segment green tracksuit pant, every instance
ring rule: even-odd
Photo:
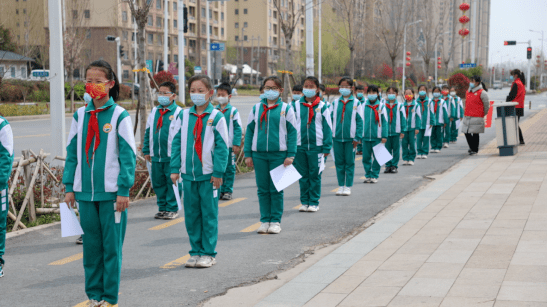
[[[400,136],[399,134],[395,136],[389,136],[385,145],[385,146],[388,151],[393,157],[393,159],[386,163],[386,167],[398,167],[398,165],[400,157]]]
[[[405,161],[413,161],[414,163],[417,154],[416,149],[416,145],[415,130],[411,130],[411,131],[404,132],[404,137],[402,140],[402,159]]]
[[[355,154],[352,141],[346,142],[340,142],[334,140],[333,145],[335,158],[335,162],[338,184],[340,186],[352,187],[353,186],[355,166]]]
[[[320,151],[307,150],[309,151],[302,150],[298,150],[296,156],[294,165],[302,177],[299,181],[300,191],[300,200],[302,205],[311,205],[315,206],[319,205],[319,201],[321,193],[321,174],[319,174],[319,169],[320,159],[324,159],[323,155]]]
[[[221,193],[231,193],[233,192],[233,188],[235,177],[236,169],[235,160],[235,156],[232,149],[230,147],[226,170],[224,174],[223,175],[223,183],[221,187]]]
[[[418,155],[427,155],[429,154],[430,142],[430,136],[424,136],[426,129],[419,129],[419,132],[416,137],[417,141],[417,149]]]
[[[443,124],[441,125],[437,125],[433,126],[432,131],[430,142],[431,142],[431,148],[434,150],[440,150],[442,149],[443,141],[443,133],[442,128],[443,130]]]
[[[373,178],[378,179],[381,167],[374,156],[373,147],[380,143],[381,141],[380,139],[373,141],[368,141],[362,140],[363,148],[363,155],[362,160],[365,171],[365,178]]]
[[[455,120],[451,122],[451,126],[450,130],[451,134],[450,141],[457,141],[457,137],[458,137],[459,130],[457,129],[456,120]]]
[[[363,152],[363,146],[360,142],[357,146],[356,152],[358,153],[359,152]]]
[[[255,170],[256,183],[258,190],[258,196],[261,216],[260,221],[264,223],[273,222],[277,222],[281,223],[284,207],[284,192],[282,191],[278,192],[270,176],[270,171],[283,164],[287,155],[286,151],[282,151],[278,152],[252,152],[252,157]]]
[[[444,143],[449,143],[451,140],[451,124],[453,122],[451,122],[444,127],[442,124],[443,142]]]
[[[6,197],[0,197],[0,253],[0,264],[5,264],[5,259],[4,261],[3,256],[5,252],[6,233],[7,223],[7,215],[9,208],[9,206],[7,194],[7,188],[1,191],[1,195]],[[4,209],[5,206],[5,211]]]
[[[157,204],[160,212],[164,211],[171,212],[178,212],[178,207],[170,176],[171,172],[170,163],[168,162],[151,162],[151,174],[152,172],[151,180],[154,191],[157,197]],[[182,187],[179,183],[179,192],[182,193]]]
[[[214,190],[213,184],[210,180],[200,181],[183,180],[185,223],[191,247],[189,253],[191,256],[198,255],[207,255],[215,258],[217,253],[215,250],[218,238],[218,206],[219,194],[218,190]]]
[[[121,213],[120,223],[116,223],[115,218],[115,207],[116,203],[113,199],[112,201],[79,201],[80,222],[83,230],[83,262],[85,273],[85,290],[89,299],[99,301],[104,300],[111,304],[117,304],[119,291],[122,262],[122,248],[126,231],[127,219],[127,210]]]

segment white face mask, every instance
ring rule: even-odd
[[[450,96],[456,96],[456,92],[450,92]]]
[[[206,99],[206,94],[202,94],[197,93],[189,95],[191,96],[191,98],[192,102],[197,106],[201,106],[205,104],[207,102]]]
[[[228,103],[228,97],[217,97],[217,102],[218,100],[219,104],[223,105],[227,103]]]

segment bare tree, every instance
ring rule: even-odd
[[[440,39],[440,37],[444,30],[444,25],[447,19],[448,10],[443,9],[441,6],[441,2],[437,0],[418,0],[417,19],[422,19],[421,39],[418,46],[425,65],[424,74],[429,77],[430,61],[432,58],[436,58],[437,51],[434,50],[436,41]]]
[[[121,0],[122,3],[128,3],[132,16],[135,20],[137,27],[137,41],[138,49],[137,56],[138,68],[146,68],[145,53],[146,46],[145,43],[145,29],[148,19],[149,12],[152,5],[153,1],[149,0],[144,1],[144,0],[137,1],[131,0]],[[135,132],[139,121],[140,123],[140,141],[142,146],[144,143],[144,139],[147,119],[146,100],[151,101],[151,91],[147,72],[140,71],[138,74],[139,78],[140,90],[137,105],[137,110],[135,128]],[[183,55],[179,55],[182,62],[184,60]]]

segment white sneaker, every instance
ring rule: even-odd
[[[351,194],[351,188],[349,187],[344,187],[343,196],[350,196]]]
[[[422,155],[422,159],[427,159],[427,155]]]
[[[319,210],[319,206],[309,206],[308,208],[308,212],[317,212]]]
[[[414,164],[414,162],[412,161],[408,161],[408,165],[413,166]]]
[[[189,268],[193,268],[196,267],[196,264],[200,258],[200,255],[194,255],[190,257],[185,264],[185,267]]]
[[[101,306],[101,302],[100,302],[96,300],[88,300],[87,304],[86,302],[86,307],[99,307],[100,304]]]
[[[440,153],[442,151],[437,149],[436,148],[435,153]]]
[[[201,256],[195,267],[200,268],[208,268],[216,264],[216,259],[210,256],[204,255],[205,256]]]
[[[409,161],[405,161],[404,160],[403,165],[409,165]]]
[[[371,178],[370,184],[371,183],[377,183],[378,181],[379,180],[375,178]]]
[[[371,178],[366,178],[364,181],[364,183],[370,183]]]
[[[299,212],[307,212],[307,211],[309,207],[308,205],[301,205],[300,209],[299,207]]]
[[[443,146],[443,148],[449,148],[449,144],[448,143],[444,143]]]
[[[343,195],[344,187],[339,187],[339,188],[336,193],[337,196],[339,196]]]
[[[261,223],[261,225],[257,231],[257,233],[262,234],[264,234],[268,233],[269,227],[270,227],[270,223]]]
[[[423,159],[423,156],[421,155],[417,155],[417,157],[415,158],[419,159]]]
[[[281,231],[281,227],[279,222],[275,222],[277,223],[270,223],[270,227],[268,229],[268,233],[273,234],[279,234]]]

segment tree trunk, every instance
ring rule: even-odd
[[[355,75],[355,52],[354,48],[350,48],[350,78],[353,79],[354,79]]]
[[[396,80],[396,66],[395,61],[396,61],[395,57],[391,57],[392,67],[393,75],[392,79],[395,80]],[[406,63],[402,64],[405,65],[405,64]]]
[[[284,70],[288,71],[292,71],[291,50],[291,41],[290,39],[286,39],[286,47],[284,63]],[[289,94],[292,90],[290,86],[288,74],[285,74],[281,77],[283,77],[283,82],[284,90],[282,94],[282,99],[285,103],[289,101]]]
[[[70,102],[71,100],[70,107],[70,114],[73,114],[74,112],[74,78],[73,67],[73,63],[71,62],[69,66],[69,72],[67,72],[71,75],[69,76],[70,84]]]
[[[139,72],[140,76],[139,81],[140,86],[138,102],[139,114],[139,118],[136,118],[136,122],[140,122],[140,147],[142,147],[144,143],[147,117],[146,102],[147,97],[148,87],[146,83],[147,79],[147,72]],[[146,67],[145,54],[145,35],[144,24],[142,25],[138,24],[138,37],[139,41],[138,56],[138,61],[139,63],[138,68],[142,68]]]

